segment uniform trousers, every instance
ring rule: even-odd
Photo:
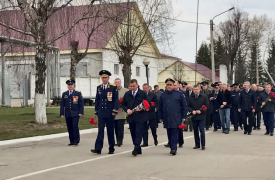
[[[200,143],[203,148],[205,145],[205,131],[204,127],[205,123],[205,120],[192,120],[193,124],[194,132],[195,146],[199,148],[200,147]],[[200,132],[200,137],[199,134],[199,130]]]
[[[264,121],[266,128],[266,133],[270,134],[268,133],[273,134],[274,132],[274,112],[266,112],[264,113],[263,114]]]
[[[104,132],[105,124],[107,128],[107,132],[109,147],[109,151],[113,151],[112,152],[115,150],[114,147],[115,143],[114,136],[114,117],[108,118],[100,118],[99,116],[98,123],[98,133],[97,138],[95,144],[95,150],[97,150],[101,151],[102,147],[103,149],[104,136]]]
[[[134,146],[134,151],[138,152],[139,154],[141,151],[141,145],[140,147],[142,140],[142,139],[145,129],[146,129],[145,124],[144,122],[137,122],[133,123],[129,123],[129,126],[131,134],[132,139]]]
[[[124,125],[126,120],[124,119],[118,119],[114,121],[115,131],[116,139],[118,144],[120,141],[121,145],[123,143],[124,135]]]
[[[157,141],[157,124],[156,119],[151,119],[145,122],[145,129],[143,137],[143,143],[144,145],[148,145],[148,131],[150,127],[152,134],[152,135],[155,141],[156,139]]]
[[[178,140],[179,134],[178,136],[179,132],[178,128],[167,128],[167,132],[170,148],[172,150],[178,151],[177,150],[177,146]]]
[[[242,118],[244,127],[244,131],[250,133],[252,132],[252,128],[254,121],[254,119],[253,112],[251,111],[242,110],[241,113]],[[247,120],[248,118],[248,122]]]
[[[74,116],[76,117],[66,117],[66,121],[67,129],[68,130],[70,143],[79,143],[80,141],[79,127],[78,126],[79,120],[79,116]]]

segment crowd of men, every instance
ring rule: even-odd
[[[224,134],[229,134],[230,130],[230,123],[234,126],[234,131],[244,130],[244,134],[252,135],[252,130],[260,130],[262,114],[266,128],[265,135],[273,136],[274,128],[275,97],[273,93],[274,89],[268,84],[263,87],[245,82],[242,86],[236,83],[230,86],[219,82],[215,82],[208,88],[208,82],[203,82],[193,86],[186,84],[182,84],[169,78],[165,81],[166,85],[165,90],[160,90],[158,85],[155,85],[153,90],[146,82],[141,87],[135,79],[131,80],[128,89],[122,87],[120,78],[115,79],[115,84],[109,83],[110,71],[103,70],[99,72],[103,83],[97,87],[97,92],[95,102],[95,116],[98,117],[98,133],[94,148],[90,152],[100,154],[103,147],[104,135],[104,128],[107,127],[107,132],[109,147],[109,154],[115,153],[115,146],[119,147],[123,145],[124,133],[124,123],[128,121],[134,148],[131,155],[136,156],[142,154],[142,147],[148,147],[148,131],[150,128],[155,145],[158,146],[157,131],[160,122],[167,131],[168,143],[164,147],[170,147],[170,155],[177,155],[177,144],[180,149],[184,144],[183,131],[194,131],[195,149],[200,149],[205,150],[205,131],[212,127],[217,131],[221,129]],[[84,107],[81,92],[74,90],[74,80],[67,80],[68,91],[63,92],[60,111],[60,116],[66,118],[70,141],[69,146],[77,146],[80,141],[78,125],[79,117],[84,114]],[[144,101],[149,102],[149,109],[145,108]],[[187,125],[185,129],[179,128],[183,124]]]

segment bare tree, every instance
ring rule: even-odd
[[[161,17],[164,16],[169,17],[172,13],[168,14],[173,9],[169,6],[171,1],[161,0],[154,0],[150,1],[146,0],[135,0],[137,1],[128,0],[124,1],[120,0],[114,0],[114,2],[126,2],[124,3],[120,3],[115,6],[115,8],[111,8],[107,10],[109,17],[112,21],[110,31],[109,33],[114,34],[113,38],[111,40],[110,44],[111,48],[115,51],[118,57],[120,65],[122,63],[122,71],[124,78],[124,86],[128,87],[131,77],[132,72],[131,67],[132,62],[133,64],[133,57],[137,54],[142,53],[146,53],[152,55],[156,55],[155,52],[150,52],[149,48],[148,48],[150,44],[153,44],[159,41],[165,43],[165,37],[160,35],[165,33],[169,35],[169,28],[172,26],[173,22]],[[158,47],[153,47],[156,52]],[[114,18],[114,13],[116,15]]]
[[[52,20],[54,15],[68,5],[74,1],[72,0],[61,1],[53,0],[49,0],[45,1],[39,0],[4,0],[1,2],[6,2],[6,7],[13,7],[18,10],[14,12],[12,17],[7,16],[8,12],[2,11],[0,15],[0,25],[4,27],[8,28],[11,34],[22,34],[29,37],[28,39],[32,40],[36,43],[35,62],[35,70],[36,74],[35,87],[35,119],[37,123],[43,124],[47,124],[46,109],[44,101],[45,99],[45,82],[47,65],[46,60],[46,56],[49,51],[51,45],[56,41],[70,32],[74,27],[77,24],[88,16],[88,11],[82,13],[81,17],[77,17],[71,24],[68,24],[66,29],[58,34],[54,36],[49,35],[49,29],[47,29],[47,26],[57,20]],[[10,18],[18,18],[14,21]]]
[[[186,71],[184,67],[184,64],[180,62],[176,63],[175,62],[173,69],[173,71],[171,73],[173,77],[173,79],[181,83],[187,80],[186,77],[185,71]]]

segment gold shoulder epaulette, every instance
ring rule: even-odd
[[[115,84],[111,83],[109,84],[112,86],[117,86]]]
[[[81,92],[82,91],[74,90],[77,92]]]

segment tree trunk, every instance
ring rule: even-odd
[[[45,101],[45,86],[46,72],[45,72],[47,67],[46,66],[46,57],[47,49],[42,45],[38,45],[37,48],[37,52],[35,56],[36,72],[35,91],[35,119],[36,123],[43,124],[47,124],[46,108]]]
[[[71,63],[70,74],[70,78],[74,80],[75,80],[76,74],[76,70],[78,62],[76,56],[72,55],[71,56]]]
[[[128,89],[128,86],[130,85],[131,77],[131,73],[132,75],[131,71],[131,61],[132,61],[131,59],[127,59],[123,65],[122,72],[123,72],[124,80],[124,87]],[[128,63],[129,61],[130,63]]]
[[[71,48],[71,63],[70,74],[70,78],[75,80],[76,74],[77,65],[82,58],[84,57],[82,53],[78,53],[78,47],[79,41],[72,41],[70,42]]]

